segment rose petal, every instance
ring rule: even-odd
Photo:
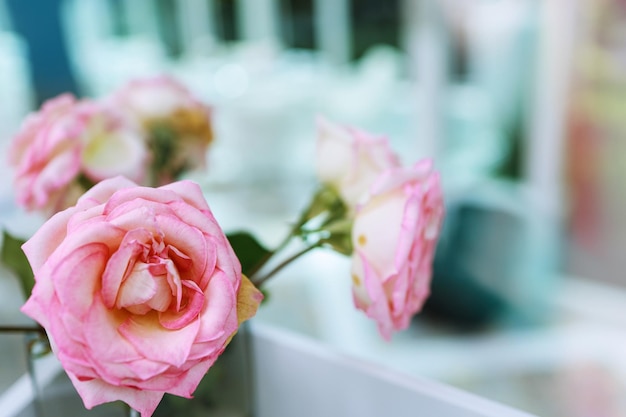
[[[154,413],[164,394],[163,392],[153,391],[149,391],[128,387],[115,386],[96,379],[87,381],[80,381],[73,373],[68,373],[70,380],[81,397],[86,408],[91,409],[100,404],[120,400],[126,403],[131,407],[141,413],[141,417],[149,417]]]
[[[137,351],[119,332],[120,325],[129,319],[130,314],[122,310],[111,310],[106,308],[100,295],[96,294],[89,313],[86,317],[82,328],[90,354],[94,361],[99,363],[116,362],[124,362],[141,359],[141,355]]]
[[[143,316],[130,316],[119,328],[120,333],[133,345],[138,352],[147,359],[165,363],[178,367],[182,365],[186,361],[194,341],[201,323],[197,320],[190,323],[184,328],[177,330],[169,330],[161,326],[156,313],[149,313]]]
[[[133,268],[138,256],[146,250],[146,246],[151,242],[152,236],[146,229],[135,229],[125,235],[118,249],[110,258],[102,275],[102,294],[103,300],[107,308],[113,308],[117,299],[120,287],[122,282],[128,275]]]
[[[207,270],[208,260],[208,251],[206,238],[202,232],[196,228],[191,226],[174,216],[162,214],[158,214],[156,217],[158,224],[164,235],[164,241],[166,244],[174,247],[184,254],[193,259],[193,276],[188,278],[199,279],[204,275]]]
[[[197,318],[204,305],[205,299],[204,295],[194,282],[186,280],[181,282],[186,286],[183,290],[187,303],[180,311],[174,311],[170,310],[162,312],[159,312],[159,322],[164,328],[172,330],[177,330],[186,326],[193,320]]]
[[[88,200],[96,202],[100,204],[107,202],[112,196],[115,193],[120,191],[120,190],[132,188],[138,185],[123,176],[116,176],[99,182],[88,190],[79,200],[79,205],[84,200]]]
[[[203,211],[210,211],[209,207],[200,186],[194,182],[186,180],[177,181],[177,182],[165,185],[159,188],[161,190],[165,190],[172,191],[181,196],[184,202],[197,209]]]
[[[56,268],[52,269],[50,278],[56,290],[56,293],[65,309],[77,317],[81,317],[87,313],[93,302],[93,298],[100,285],[100,278],[105,267],[109,252],[108,247],[102,243],[90,243],[71,252],[56,264]]]
[[[196,342],[205,342],[214,340],[221,337],[226,333],[226,338],[235,331],[238,327],[236,311],[237,296],[229,279],[223,272],[218,270],[211,279],[206,290],[204,291],[206,299],[205,304],[205,308],[201,314],[199,320],[202,323],[197,336]]]
[[[66,229],[68,221],[77,210],[73,207],[56,214],[46,221],[22,247],[36,276],[39,269],[50,256],[53,251],[57,248],[66,236]]]
[[[367,310],[366,314],[377,321],[378,330],[383,338],[388,341],[391,340],[391,336],[393,329],[393,325],[387,300],[385,291],[383,287],[381,279],[362,253],[357,252],[362,262],[364,274],[364,284],[369,297],[372,301]]]
[[[204,376],[205,376],[209,369],[215,362],[218,356],[217,354],[212,357],[204,360],[200,362],[187,371],[184,377],[179,380],[174,386],[167,390],[168,393],[187,398],[192,398],[194,392]]]
[[[157,294],[157,283],[150,272],[148,266],[143,263],[135,263],[134,267],[120,287],[115,305],[118,309],[145,303],[152,299]],[[164,282],[166,286],[168,285]],[[170,297],[171,300],[171,292]]]

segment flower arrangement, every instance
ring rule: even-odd
[[[326,248],[352,257],[351,278],[354,305],[375,321],[382,337],[388,341],[394,332],[407,328],[429,294],[432,261],[443,217],[443,200],[438,176],[429,160],[403,167],[385,139],[357,129],[340,126],[321,118],[317,122],[316,168],[320,186],[281,243],[270,251],[245,231],[226,235],[216,220],[198,184],[178,178],[187,171],[204,167],[204,157],[212,140],[211,111],[171,77],[135,81],[100,101],[77,100],[66,94],[52,100],[26,119],[11,148],[10,161],[15,170],[16,199],[23,208],[42,212],[50,217],[22,247],[34,276],[34,287],[18,264],[28,297],[22,311],[43,326],[53,349],[87,408],[120,399],[145,417],[153,413],[165,393],[190,398],[204,375],[215,363],[243,322],[254,316],[263,299],[262,286],[288,264],[316,248]],[[301,249],[292,254],[287,250],[293,240],[301,241]]]

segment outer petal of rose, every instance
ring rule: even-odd
[[[189,370],[171,389],[167,390],[167,392],[172,394],[187,398],[191,398],[198,385],[209,369],[215,362],[219,355],[214,355],[214,356],[200,362]]]
[[[180,367],[187,359],[193,343],[196,338],[201,323],[197,320],[192,322],[187,326],[178,330],[170,330],[166,329],[161,326],[155,313],[149,313],[143,316],[134,315],[129,317],[125,322],[120,325],[119,331],[135,348],[139,353],[147,359],[161,362]]]
[[[77,209],[69,220],[67,224],[67,234],[73,233],[76,229],[80,227],[84,224],[96,218],[100,218],[101,222],[104,218],[102,215],[103,204],[98,204],[91,200],[84,200],[80,206],[76,206]],[[93,203],[93,206],[88,204]]]
[[[21,312],[30,317],[39,323],[46,329],[49,323],[49,318],[47,308],[52,297],[54,297],[54,289],[51,282],[48,280],[41,280],[36,283],[30,296],[24,305],[20,309]]]
[[[59,314],[58,312],[62,307],[56,297],[50,306],[50,321],[47,328],[50,337],[54,342],[53,349],[55,354],[63,365],[64,369],[77,375],[83,378],[93,378],[97,376],[92,366],[83,344],[76,342],[76,334],[81,333],[82,325],[78,327],[68,328],[67,323],[72,321],[67,318],[68,315],[63,313]]]
[[[382,284],[382,280],[377,276],[375,271],[370,265],[364,255],[357,253],[363,263],[364,279],[364,284],[369,297],[372,301],[367,310],[366,314],[377,322],[379,332],[384,339],[390,341],[393,328],[387,298]]]
[[[71,208],[58,213],[53,216],[40,227],[35,233],[22,247],[36,276],[40,268],[49,257],[52,252],[56,249],[66,236],[66,229],[69,218],[76,212],[76,208]]]
[[[28,191],[34,198],[36,207],[40,208],[46,206],[51,195],[58,191],[63,190],[75,178],[79,171],[80,165],[77,151],[68,151],[63,154],[57,156],[50,160],[38,174],[30,189]]]
[[[53,254],[50,255],[49,260],[51,264],[59,263],[62,257],[88,244],[96,242],[107,245],[111,250],[115,249],[121,242],[124,235],[124,231],[106,222],[101,221],[98,217],[87,221],[76,227],[71,234],[66,237],[60,244]]]
[[[353,161],[352,140],[350,132],[346,129],[329,121],[322,117],[317,117],[316,164],[316,168],[318,176],[322,182],[327,182],[334,185],[338,185],[338,181],[342,178],[347,175],[351,165],[346,165],[346,161]]]
[[[110,310],[105,307],[100,295],[96,294],[88,316],[84,318],[83,329],[86,341],[86,345],[90,347],[90,354],[95,361],[104,362],[126,362],[143,358],[128,340],[121,335],[118,331],[119,326],[128,319],[129,314],[122,310]]]
[[[407,262],[413,245],[416,239],[421,232],[419,222],[423,220],[418,217],[422,214],[420,211],[420,204],[422,203],[421,192],[414,192],[406,196],[401,219],[401,227],[397,242],[394,265],[398,269]],[[405,195],[408,193],[405,190]]]
[[[82,317],[88,312],[93,302],[93,297],[99,285],[99,281],[109,256],[109,249],[104,243],[91,243],[71,252],[56,264],[50,276],[59,299],[64,308],[76,317]]]
[[[245,275],[242,275],[242,279],[238,294],[237,295],[237,318],[239,327],[244,322],[253,317],[256,313],[260,304],[262,301],[264,296],[252,283]],[[226,346],[236,334],[235,330],[229,337],[225,344]]]
[[[154,412],[163,396],[163,392],[141,390],[136,388],[114,386],[97,379],[86,381],[81,381],[71,373],[67,373],[75,388],[81,397],[86,408],[91,409],[95,406],[105,403],[120,400],[126,403],[134,409],[140,412],[142,417],[150,417]]]
[[[402,232],[401,220],[404,212],[405,198],[401,189],[382,196],[377,196],[365,205],[356,215],[352,232],[352,240],[354,247],[360,250],[367,258],[369,263],[380,276],[390,276],[396,272],[395,258],[396,248]]]
[[[18,164],[28,150],[32,149],[31,145],[36,135],[45,125],[70,109],[76,101],[74,97],[70,94],[63,94],[44,102],[39,112],[29,114],[24,120],[19,131],[14,137],[8,150],[9,162],[14,165]]]
[[[104,180],[98,183],[91,188],[80,198],[78,203],[80,204],[82,200],[92,200],[97,202],[100,204],[104,203],[109,200],[114,193],[120,190],[135,187],[138,185],[123,176],[118,176]]]
[[[88,144],[82,156],[83,167],[87,175],[94,180],[98,181],[118,175],[122,175],[136,181],[141,181],[143,176],[147,153],[144,147],[144,141],[139,132],[133,129],[127,128],[126,130],[120,131],[104,132],[91,140]]]
[[[433,166],[433,161],[429,159],[425,159],[418,162],[414,165],[410,167],[397,167],[391,168],[383,172],[370,187],[369,192],[371,196],[382,194],[402,186],[404,184],[417,181],[421,182],[425,180],[432,174]]]
[[[205,307],[199,318],[201,324],[197,335],[196,342],[207,342],[231,333],[237,329],[237,322],[236,315],[230,314],[236,310],[237,295],[228,277],[221,271],[216,271],[205,290],[206,301],[205,302]]]
[[[141,187],[135,186],[131,188],[126,188],[119,190],[112,195],[110,197],[106,203],[104,213],[107,214],[114,210],[122,204],[138,199],[142,199],[156,203],[166,204],[175,201],[182,201],[182,197],[172,191],[147,187]]]
[[[180,195],[185,202],[200,210],[209,210],[209,207],[200,187],[197,183],[186,180],[175,182],[158,188],[160,189],[172,191]]]

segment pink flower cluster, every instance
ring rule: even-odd
[[[40,109],[27,117],[9,147],[9,162],[15,171],[14,182],[18,204],[26,209],[40,211],[49,216],[72,205],[89,188],[103,179],[121,175],[141,184],[158,185],[168,183],[187,170],[203,167],[205,154],[212,137],[210,113],[207,107],[199,102],[187,89],[170,77],[157,77],[152,79],[132,81],[102,100],[77,99],[66,93],[44,103]],[[168,133],[165,139],[156,142],[152,127],[156,119]],[[163,152],[168,154],[168,166],[156,165],[164,159]]]
[[[439,174],[434,171],[431,160],[423,160],[410,167],[401,166],[398,157],[394,154],[385,138],[378,138],[361,131],[336,125],[321,119],[318,124],[318,139],[317,170],[320,181],[336,190],[348,208],[353,221],[352,230],[352,276],[354,304],[377,322],[380,334],[386,339],[390,339],[393,331],[407,328],[413,315],[419,312],[429,293],[433,257],[443,218],[444,210]]]

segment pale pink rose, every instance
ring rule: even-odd
[[[261,294],[241,273],[241,266],[227,239],[212,214],[197,183],[182,181],[158,188],[139,187],[122,176],[100,182],[83,195],[75,206],[58,213],[46,222],[23,247],[35,274],[36,284],[22,311],[37,321],[46,329],[53,348],[87,408],[106,402],[122,400],[146,417],[152,414],[165,392],[190,398],[201,379],[222,352],[241,322],[253,316],[262,298]]]
[[[407,328],[413,315],[419,311],[429,294],[433,257],[444,213],[443,202],[438,173],[433,172],[431,160],[424,160],[410,168],[394,168],[382,174],[370,189],[367,201],[357,209],[352,231],[352,241],[354,249],[352,260],[353,297],[356,306],[377,322],[379,331],[384,338],[389,340],[393,331]]]
[[[207,112],[210,110],[203,104],[182,84],[175,79],[165,75],[161,75],[153,77],[136,79],[130,81],[115,92],[112,98],[114,100],[125,109],[133,113],[135,117],[141,120],[158,119],[167,118],[180,109],[189,108],[197,108]]]
[[[336,189],[348,207],[354,209],[364,196],[369,187],[382,172],[389,168],[399,166],[399,160],[390,147],[388,141],[385,137],[377,137],[363,131],[334,124],[322,118],[318,118],[317,129],[317,151],[316,164],[317,176],[321,182]]]
[[[170,182],[178,177],[184,172],[205,167],[207,150],[213,139],[213,131],[210,108],[199,100],[183,85],[170,76],[162,76],[132,80],[121,88],[110,97],[111,102],[122,109],[130,116],[135,118],[144,129],[152,150],[155,155],[154,184],[160,184]]]
[[[95,183],[103,179],[123,175],[140,182],[146,174],[147,151],[141,130],[125,118],[113,108],[94,101],[77,101],[70,95],[65,94],[46,102],[39,111],[27,117],[20,130],[15,136],[9,148],[9,162],[15,169],[15,186],[18,204],[27,209],[41,211],[49,215],[75,204],[76,200],[86,189],[87,183]]]
[[[143,183],[147,176],[147,164],[149,160],[149,154],[142,131],[139,126],[117,109],[105,102],[85,100],[78,104],[73,114],[74,122],[79,125],[81,148],[81,167],[85,176],[94,183],[102,180],[120,175],[139,183]]]

